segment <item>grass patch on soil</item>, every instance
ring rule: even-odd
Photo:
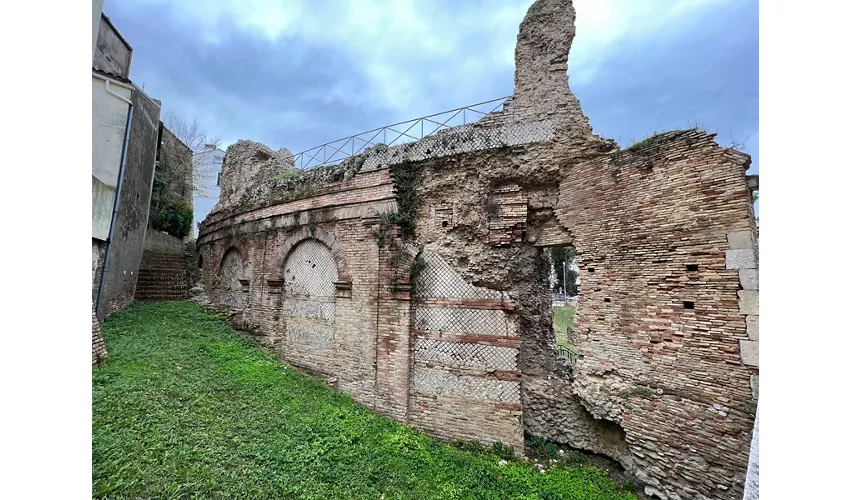
[[[568,343],[567,338],[568,331],[571,327],[573,323],[573,319],[575,311],[574,307],[570,306],[553,306],[553,322],[556,336],[556,340],[558,344],[574,349],[574,347]]]
[[[225,323],[188,303],[138,304],[112,316],[102,327],[110,359],[104,366],[93,369],[92,485],[94,498],[208,498],[403,499],[634,499],[633,494],[621,490],[598,467],[552,468],[542,473],[526,461],[512,458],[503,447],[471,450],[445,444],[369,411],[349,398],[294,370],[231,330]],[[505,465],[497,465],[504,457],[511,458]]]

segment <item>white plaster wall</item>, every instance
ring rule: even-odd
[[[129,104],[106,91],[105,82],[92,76],[92,175],[109,187],[117,187],[123,145],[129,108]],[[111,90],[129,100],[133,91],[117,85],[111,85]]]
[[[108,237],[116,193],[116,188],[108,186],[100,181],[94,176],[92,176],[92,238],[105,241]]]
[[[97,267],[99,260],[99,256],[98,245],[93,242],[92,247],[92,283],[94,283],[96,272]]]

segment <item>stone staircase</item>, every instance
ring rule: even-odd
[[[188,299],[188,291],[185,266],[182,254],[164,253],[145,250],[143,255],[134,296],[135,300],[147,302],[162,301],[179,301]]]

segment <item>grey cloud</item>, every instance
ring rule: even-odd
[[[363,68],[362,56],[324,42],[322,38],[281,37],[275,44],[224,24],[215,29],[223,43],[212,47],[199,39],[196,27],[177,21],[167,7],[107,4],[107,13],[135,48],[133,80],[152,82],[147,91],[164,102],[165,108],[203,112],[205,127],[229,141],[244,137],[297,151],[370,128],[512,93],[513,67],[493,64],[486,56],[498,42],[484,20],[469,16],[476,6],[441,0],[442,4],[427,6],[428,13],[446,18],[440,30],[463,30],[453,54],[439,57],[413,46],[393,47],[385,61],[395,76],[412,80],[411,105],[406,109],[393,109]],[[644,137],[654,129],[682,128],[695,119],[718,131],[720,141],[732,134],[758,138],[758,73],[757,2],[749,0],[724,8],[705,8],[703,17],[652,38],[625,39],[590,63],[597,69],[590,80],[580,77],[592,68],[570,65],[572,86],[597,133],[625,142]],[[318,17],[334,8],[333,1],[310,4]],[[757,144],[749,143],[747,148],[757,172]],[[478,10],[492,4],[479,1]],[[457,19],[469,19],[462,27]],[[581,32],[574,43],[581,44]]]
[[[756,1],[743,1],[725,8],[717,7],[706,9],[701,18],[672,32],[660,33],[656,38],[626,39],[602,60],[593,62],[599,69],[591,81],[572,86],[592,124],[596,133],[616,139],[623,146],[645,137],[655,130],[667,130],[686,127],[697,122],[718,133],[717,140],[722,142],[749,137],[746,150],[753,158],[752,172],[758,172],[758,7]],[[571,76],[584,70],[580,67],[570,67]]]

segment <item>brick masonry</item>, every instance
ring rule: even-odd
[[[189,280],[187,278],[186,267],[192,263],[186,263],[186,256],[181,253],[167,253],[148,249],[143,252],[138,278],[134,294],[134,300],[146,302],[163,301],[176,301],[188,299]]]
[[[265,189],[260,197],[229,197],[202,222],[197,248],[205,300],[231,313],[231,322],[295,366],[324,379],[368,407],[444,439],[469,439],[522,446],[527,433],[611,456],[645,483],[645,492],[664,499],[742,498],[758,395],[758,242],[746,172],[749,156],[717,145],[710,134],[696,130],[663,133],[623,151],[614,142],[594,135],[563,75],[576,15],[569,0],[538,0],[529,10],[518,37],[515,94],[503,110],[467,127],[411,146],[393,147],[349,161],[342,169],[318,169],[283,190]],[[544,247],[572,244],[583,273],[581,306],[574,317],[578,361],[571,367],[557,355],[547,279],[551,267]],[[245,141],[222,169],[261,186],[266,170],[277,176],[274,155]],[[415,221],[413,235],[386,221],[390,212],[409,214]],[[405,168],[419,172],[416,186],[398,184]],[[425,266],[411,277],[414,260]]]
[[[92,303],[92,366],[96,366],[107,360],[107,354],[99,323],[96,316],[94,305]]]
[[[101,284],[103,265],[106,243],[100,240],[92,239],[92,246],[92,330],[92,365],[95,366],[107,359],[107,354],[99,323],[97,319],[95,306],[99,289]]]

